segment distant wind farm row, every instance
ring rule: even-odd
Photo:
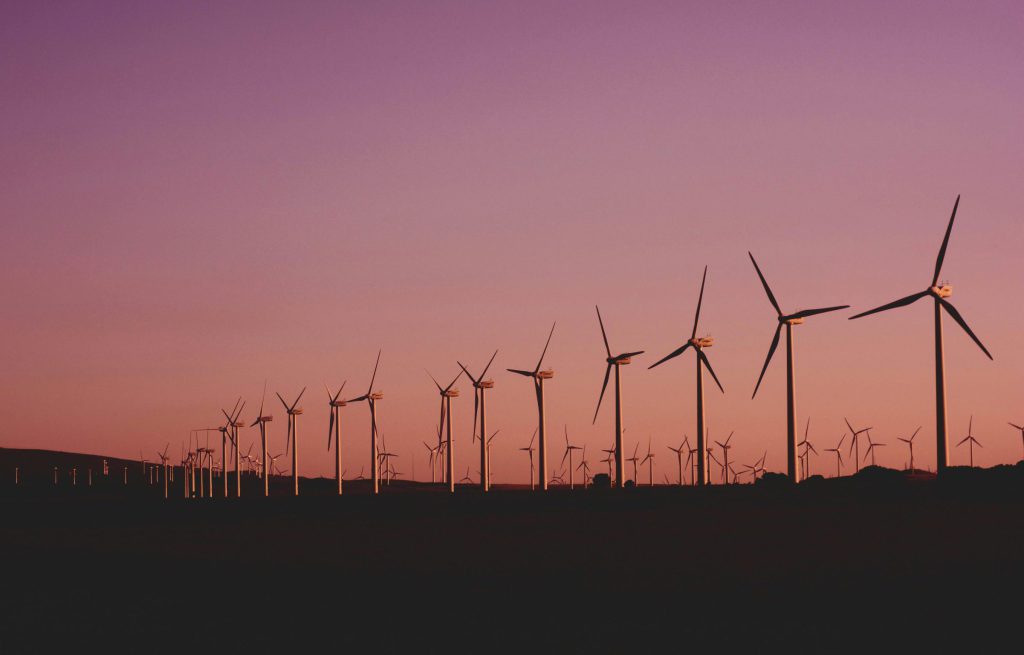
[[[524,455],[523,470],[530,489],[543,491],[556,484],[575,489],[577,477],[585,488],[592,485],[619,488],[641,484],[641,470],[646,466],[646,485],[655,486],[654,464],[657,455],[648,439],[645,453],[640,453],[642,439],[636,440],[630,457],[624,440],[623,369],[646,352],[640,349],[614,354],[599,306],[594,308],[604,351],[605,370],[591,423],[597,422],[609,384],[613,381],[614,431],[608,448],[591,447],[591,454],[600,451],[606,456],[593,465],[587,456],[588,444],[572,443],[567,425],[563,427],[565,445],[551,443],[545,412],[545,387],[555,378],[555,371],[543,366],[558,324],[552,324],[537,361],[529,368],[506,368],[508,372],[528,379],[533,386],[537,424],[530,441],[515,447]],[[190,431],[188,443],[182,443],[178,465],[184,473],[183,496],[213,495],[215,474],[219,479],[220,496],[241,496],[243,470],[261,480],[262,496],[270,495],[271,476],[291,476],[290,494],[299,496],[301,403],[307,390],[303,388],[291,400],[275,392],[286,419],[284,448],[276,453],[268,440],[268,425],[275,420],[267,404],[267,384],[254,418],[242,419],[247,403],[240,396],[230,411],[221,409],[222,424]],[[502,430],[489,430],[486,403],[496,384],[488,375],[499,353],[496,349],[476,376],[463,361],[456,361],[456,373],[446,385],[427,372],[440,400],[434,443],[424,441],[431,485],[440,484],[450,492],[469,483],[485,493],[491,489],[491,444]],[[716,342],[710,335],[698,335],[708,273],[704,266],[690,335],[679,347],[647,366],[650,370],[693,350],[696,378],[694,441],[680,425],[681,443],[667,446],[676,459],[673,475],[661,474],[665,484],[701,486],[758,482],[770,469],[766,451],[755,461],[739,464],[730,455],[734,433],[713,442],[706,424],[704,390],[705,368],[720,393],[726,393],[706,353]],[[383,352],[379,352],[365,392],[343,399],[346,381],[335,390],[324,384],[329,411],[326,448],[334,453],[335,491],[342,496],[347,469],[342,459],[359,461],[358,450],[369,447],[358,478],[368,477],[369,490],[376,495],[385,483],[404,477],[415,479],[415,470],[401,472],[395,464],[405,456],[412,463],[415,455],[389,450],[379,425],[378,408],[385,394],[375,386]],[[810,437],[811,418],[805,420],[802,438],[798,431],[794,329],[809,318],[850,308],[846,304],[784,312],[753,253],[748,253],[753,270],[777,318],[768,351],[753,387],[752,398],[758,394],[785,331],[786,386],[785,477],[794,484],[812,477],[812,458],[821,456]],[[934,305],[936,460],[925,467],[940,476],[951,466],[943,343],[943,313],[947,314],[990,360],[992,355],[950,301],[952,286],[939,278],[961,199],[957,195],[926,289],[848,317],[852,320],[908,305],[928,297]],[[837,477],[875,462],[879,449],[898,445],[872,439],[872,426],[858,426],[844,418],[846,431],[834,446],[822,449],[833,462],[821,464],[821,472]],[[452,402],[461,396],[457,384],[464,376],[473,387],[473,417],[469,446],[459,454],[476,452],[476,471],[469,465],[464,476],[458,476]],[[140,452],[140,463],[151,484],[163,480],[164,495],[170,497],[173,474],[169,441],[148,470],[146,456]],[[371,422],[368,439],[352,438],[341,429],[346,412],[365,402]],[[965,451],[968,466],[974,467],[974,450],[984,445],[973,433],[973,415],[964,436],[952,445]],[[913,449],[921,428],[897,438],[906,453],[905,468],[913,472],[921,471]],[[239,430],[256,428],[260,438],[243,453]],[[548,452],[557,447],[562,455],[557,467],[550,466]],[[209,442],[210,433],[220,433],[220,454]],[[1024,446],[1024,426],[1009,421],[1008,427],[1019,432]],[[283,468],[278,461],[290,456],[290,467]],[[233,469],[233,483],[229,484],[229,463]],[[55,467],[54,485],[61,480]],[[631,464],[632,480],[625,464]]]

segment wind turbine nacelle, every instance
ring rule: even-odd
[[[378,392],[374,392],[370,394],[369,395],[370,399],[375,400],[379,400],[383,399],[384,395],[383,392],[379,391]]]
[[[714,345],[714,338],[709,336],[710,337],[702,337],[697,339],[697,346],[701,348],[706,348],[710,347]]]
[[[300,415],[302,415],[304,412],[303,408],[294,408],[296,409],[289,410],[288,413],[295,416]]]
[[[616,365],[627,365],[631,363],[631,358],[629,357],[625,357],[627,358],[622,358],[615,361]]]
[[[537,377],[541,379],[550,379],[554,377],[554,371],[550,369],[545,370],[537,372]]]
[[[347,405],[347,402],[343,400],[339,400],[337,401],[332,401],[330,402],[330,406],[335,407],[343,407]]]
[[[951,296],[953,292],[952,286],[948,284],[944,284],[937,287],[933,287],[934,294],[941,298],[947,298]]]
[[[459,389],[455,388],[447,390],[444,395],[449,398],[454,398],[459,397],[460,393]]]
[[[785,321],[789,325],[800,325],[804,323],[806,319],[802,318],[795,318]]]
[[[259,416],[259,421],[264,423],[273,421],[273,416],[261,416],[260,418]]]
[[[494,387],[494,381],[489,379],[488,380],[484,380],[479,383],[479,388],[484,389],[490,389]]]

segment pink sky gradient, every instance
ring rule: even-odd
[[[547,387],[552,461],[559,463],[562,425],[594,455],[613,440],[612,404],[590,425],[605,363],[593,304],[600,303],[614,351],[646,349],[623,374],[627,449],[651,435],[657,451],[656,479],[676,470],[667,445],[694,431],[692,354],[650,372],[645,369],[688,337],[702,268],[710,266],[701,331],[717,338],[708,354],[728,393],[707,394],[712,439],[736,430],[732,459],[748,464],[767,449],[769,470],[784,469],[784,359],[777,355],[756,400],[749,399],[776,321],[745,253],[752,249],[785,310],[845,303],[861,311],[926,287],[955,195],[964,194],[943,274],[955,287],[953,301],[996,357],[992,363],[947,319],[948,413],[955,444],[974,413],[980,466],[1019,460],[1022,440],[1005,422],[1024,421],[1020,252],[1024,243],[1024,75],[1024,10],[1019,3],[613,3],[167,3],[78,3],[64,5],[8,3],[0,12],[0,211],[3,217],[0,335],[0,444],[131,456],[180,443],[190,428],[214,426],[240,393],[250,403],[242,418],[251,422],[264,380],[288,398],[309,384],[299,428],[302,474],[328,474],[334,465],[325,449],[328,411],[323,381],[362,394],[380,347],[381,426],[402,472],[428,478],[423,440],[432,440],[439,398],[423,368],[444,379],[456,373],[456,357],[478,370],[499,347],[490,402],[495,482],[526,482],[525,446],[536,423],[530,383],[503,370],[534,365],[552,320],[559,321],[547,360],[558,374]],[[923,424],[916,450],[918,464],[935,466],[931,307],[925,304],[850,323],[851,311],[811,319],[797,331],[798,414],[821,454],[844,434],[844,414],[887,444],[878,463],[900,468],[907,458],[897,439]],[[350,478],[368,461],[368,411],[360,404],[343,410],[343,453]],[[478,467],[469,440],[473,396],[465,383],[455,404],[457,476]],[[284,420],[275,399],[272,451],[283,450]],[[813,471],[833,471],[833,459],[820,457]],[[967,463],[966,449],[952,449],[951,462]]]

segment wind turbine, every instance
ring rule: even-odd
[[[826,452],[834,452],[837,457],[837,461],[836,478],[840,477],[841,469],[842,462],[843,462],[841,454],[841,447],[846,435],[844,434],[835,448],[827,449],[826,448]]]
[[[870,433],[868,433],[868,439],[869,445],[866,451],[864,460],[866,461],[869,454],[871,456],[871,460],[872,466],[876,466],[875,459],[875,448],[887,445],[880,442],[874,442],[871,440]]]
[[[606,350],[606,370],[602,387],[592,423],[595,423],[613,368],[615,372],[615,453],[616,487],[623,488],[624,483],[622,473],[623,466],[622,433],[621,390],[620,367],[624,365],[628,365],[633,357],[643,353],[643,351],[628,352],[614,356],[612,355],[601,315],[598,307],[595,305],[603,340]]]
[[[428,451],[429,454],[428,457],[429,464],[431,468],[431,484],[436,484],[435,471],[435,456],[437,451],[437,447],[430,447],[424,440],[423,444]]]
[[[979,441],[973,437],[972,431],[973,423],[973,414],[970,418],[968,435],[956,445],[958,447],[964,443],[968,443],[970,456],[969,454],[969,466],[973,468],[973,448],[976,444],[979,448],[983,447]]]
[[[634,481],[634,486],[638,486],[638,462],[640,458],[638,457],[637,453],[639,446],[639,441],[635,447],[634,452],[632,457],[626,460],[633,464],[634,472],[633,483]]]
[[[306,389],[305,386],[294,402],[290,406],[278,392],[277,395],[288,415],[288,421],[285,454],[291,444],[292,458],[293,495],[299,496],[299,479],[297,445],[297,417],[303,414],[303,409],[297,406]]]
[[[232,446],[235,456],[234,469],[235,467],[236,489],[236,497],[240,497],[241,491],[241,480],[240,461],[238,447],[238,429],[244,427],[244,422],[239,420],[241,413],[246,403],[243,400],[240,404],[236,401],[236,408],[230,416],[222,408],[222,412],[228,420],[226,427],[230,429],[230,433],[225,435],[231,440]],[[227,459],[226,440],[222,440],[222,458],[226,467]],[[223,482],[224,488],[224,497],[227,498],[227,477],[225,473]],[[212,487],[210,490],[212,498]]]
[[[541,370],[542,363],[551,340],[556,324],[553,323],[549,336],[536,367],[531,371],[516,369],[506,369],[509,371],[532,379],[534,386],[538,409],[538,431],[540,438],[538,446],[539,456],[539,465],[538,478],[542,492],[548,489],[548,480],[546,474],[546,435],[544,405],[544,380],[553,378],[555,372],[551,369]]]
[[[577,470],[582,468],[584,477],[584,488],[586,489],[588,485],[591,478],[589,465],[586,458],[586,444],[583,448],[582,456],[582,460],[577,466]]]
[[[264,497],[269,497],[269,478],[266,464],[268,459],[266,423],[273,421],[273,416],[269,415],[264,415],[263,411],[264,407],[266,387],[266,380],[265,384],[259,413],[253,423],[249,427],[258,426],[260,431],[262,454],[263,461],[262,466],[261,475],[263,483],[263,493]],[[224,476],[226,481],[226,473]]]
[[[718,441],[714,442],[723,450],[723,474],[724,482],[728,485],[729,455],[729,451],[731,447],[729,444],[734,433],[731,431],[729,436],[724,443]]]
[[[350,403],[366,401],[369,407],[371,419],[371,472],[372,488],[373,494],[379,494],[379,478],[377,466],[378,456],[377,433],[376,413],[375,406],[376,401],[383,398],[383,392],[373,392],[373,386],[380,359],[381,351],[379,351],[370,384],[367,393],[358,397],[346,401]]]
[[[169,448],[169,442],[168,442],[163,452],[158,454],[164,471],[163,482],[164,480],[164,498],[168,499],[169,495],[168,482],[168,473],[167,475],[169,456],[168,458],[167,452]]]
[[[752,397],[756,395],[772,357],[779,343],[781,330],[785,325],[786,331],[787,365],[787,472],[791,482],[797,482],[797,450],[795,396],[793,326],[802,324],[807,317],[848,308],[849,305],[836,306],[814,309],[802,310],[786,316],[782,311],[752,254],[748,253],[771,304],[777,313],[778,323],[767,356]]]
[[[485,390],[493,388],[494,381],[486,378],[487,372],[496,357],[498,350],[496,350],[478,378],[473,376],[461,362],[457,362],[462,370],[473,383],[474,391],[474,408],[473,439],[477,436],[478,419],[479,415],[479,433],[481,441],[481,491],[489,491],[490,483],[489,456],[489,438],[485,444],[483,437],[487,434],[486,423],[486,413]]]
[[[844,416],[844,420],[851,432],[851,438],[850,453],[854,453],[855,465],[855,473],[859,473],[859,465],[860,461],[859,454],[859,435],[863,433],[868,433],[872,429],[871,427],[855,430],[847,419]]]
[[[921,427],[918,427],[909,438],[897,438],[902,441],[908,445],[910,458],[909,461],[910,470],[912,471],[915,469],[914,465],[914,461],[913,442]]]
[[[1022,442],[1022,448],[1024,448],[1024,426],[1020,426],[1011,422],[1012,423],[1008,423],[1008,424],[1021,432]]]
[[[809,457],[811,452],[818,456],[818,453],[809,440],[809,426],[810,418],[808,417],[805,428],[804,440],[797,445],[801,446],[805,449],[802,455],[803,465],[803,475],[801,479],[806,479],[810,477]]]
[[[493,432],[490,437],[486,440],[486,446],[485,457],[487,466],[486,470],[488,478],[487,481],[487,486],[486,490],[489,491],[491,484],[490,476],[491,474],[491,469],[489,465],[490,451],[491,443],[496,436],[500,433],[500,429]]]
[[[459,390],[453,386],[464,372],[460,371],[447,387],[443,387],[428,373],[438,390],[441,398],[440,422],[446,430],[446,474],[450,493],[455,491],[455,483],[453,473],[454,458],[453,449],[451,407],[451,399],[459,396]]]
[[[648,463],[649,469],[649,486],[653,488],[653,465],[655,454],[651,450],[651,440],[649,436],[648,451],[643,459],[640,463],[641,465],[644,463]]]
[[[942,310],[946,311],[986,355],[991,360],[992,356],[953,305],[947,300],[952,294],[952,287],[945,283],[939,284],[940,273],[960,199],[958,195],[938,254],[932,280],[929,288],[849,318],[854,319],[911,304],[924,297],[931,296],[934,302],[935,366],[936,396],[936,422],[937,474],[941,475],[948,467],[948,449],[943,340],[942,321]]]
[[[683,483],[683,464],[682,460],[684,449],[689,447],[688,437],[684,436],[684,441],[680,444],[678,448],[667,446],[670,450],[676,453],[678,462],[678,483],[681,487]]]
[[[574,470],[572,454],[574,450],[580,450],[580,447],[570,444],[567,431],[567,425],[564,427],[565,433],[566,448],[562,460],[560,464],[560,468],[564,467],[566,459],[568,457],[569,465],[568,471],[569,475],[569,482],[570,490],[574,489],[574,479],[573,474]]]
[[[720,391],[724,394],[724,389],[715,374],[703,349],[713,346],[714,340],[711,336],[696,338],[707,272],[707,266],[705,266],[691,337],[687,342],[668,355],[649,367],[651,369],[681,354],[688,348],[693,347],[696,354],[696,366],[697,378],[696,391],[697,451],[704,453],[706,445],[703,380],[703,366],[707,367]],[[709,480],[706,458],[702,456],[697,458],[697,484],[702,486],[708,484]]]
[[[340,409],[347,405],[347,401],[339,398],[347,382],[348,381],[344,381],[337,392],[332,394],[331,390],[325,385],[329,401],[330,414],[327,450],[330,451],[332,441],[334,442],[336,458],[335,459],[335,473],[337,488],[337,494],[342,496],[343,479],[341,461],[340,438]]]
[[[536,429],[527,448],[521,448],[518,450],[528,452],[530,464],[530,477],[531,491],[535,489],[534,459],[533,454],[535,450],[533,444],[538,432]]]

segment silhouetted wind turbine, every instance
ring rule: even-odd
[[[335,473],[337,488],[337,494],[342,496],[343,488],[343,481],[341,460],[340,439],[340,408],[347,406],[347,401],[339,398],[347,381],[343,381],[342,385],[336,393],[332,393],[325,383],[325,388],[328,396],[330,412],[329,427],[327,450],[330,452],[332,441],[334,442],[336,458],[335,459]]]
[[[1021,426],[1010,422],[1009,425],[1018,430],[1021,432],[1022,444],[1022,449],[1024,449],[1024,426]]]
[[[976,444],[979,448],[984,446],[972,435],[973,421],[973,414],[970,418],[968,435],[956,445],[958,447],[966,442],[969,447],[969,466],[973,468],[973,448]]]
[[[631,358],[643,353],[643,351],[628,352],[613,356],[611,351],[599,309],[595,304],[603,341],[606,349],[606,369],[602,386],[592,423],[595,423],[613,368],[615,373],[615,444],[616,486],[621,489],[624,483],[622,473],[623,464],[622,435],[621,388],[620,366],[627,365],[631,362]]]
[[[437,447],[430,447],[424,440],[423,444],[428,451],[428,458],[429,464],[431,468],[431,484],[436,483],[435,470],[435,455],[437,451]]]
[[[454,460],[452,430],[451,399],[459,396],[459,390],[453,386],[464,372],[460,371],[447,387],[443,387],[428,373],[438,390],[441,398],[440,421],[446,431],[446,475],[450,493],[455,491],[455,483],[453,473]]]
[[[706,439],[703,384],[703,366],[707,367],[720,391],[725,392],[714,372],[706,355],[703,350],[713,346],[715,340],[711,336],[696,338],[707,272],[707,265],[704,271],[691,337],[687,342],[668,355],[649,367],[651,369],[681,354],[688,348],[693,347],[696,354],[696,360],[697,382],[696,386],[697,408],[696,414],[697,428],[697,440],[696,449],[703,454],[706,447]],[[708,475],[706,457],[697,457],[697,484],[702,485],[708,484]]]
[[[366,401],[369,407],[371,419],[371,470],[372,490],[373,494],[379,494],[378,454],[377,433],[377,427],[375,405],[376,401],[383,398],[383,392],[373,392],[373,386],[381,355],[379,350],[370,384],[367,393],[358,397],[346,401],[350,403]]]
[[[292,452],[293,495],[299,496],[299,477],[297,447],[297,417],[303,414],[303,409],[297,407],[300,400],[306,389],[305,386],[294,402],[290,406],[278,392],[277,394],[278,398],[286,410],[288,417],[288,421],[286,443],[286,454],[290,443]]]
[[[834,452],[837,457],[837,467],[836,478],[840,477],[841,467],[842,463],[841,448],[843,442],[845,438],[845,434],[844,434],[835,448],[827,449],[826,448],[826,452]]]
[[[537,431],[536,429],[527,448],[521,448],[518,450],[528,452],[530,465],[530,480],[531,490],[535,490],[535,484],[534,459],[533,455],[534,451],[534,441],[537,435]]]
[[[918,427],[909,438],[904,438],[898,437],[899,440],[907,444],[909,449],[909,466],[911,471],[915,470],[914,463],[913,441],[916,436],[922,427]]]
[[[678,477],[679,475],[678,483],[681,487],[683,483],[683,464],[682,460],[684,449],[689,447],[688,437],[684,436],[684,440],[677,448],[670,446],[667,447],[677,455],[678,467]]]
[[[651,440],[649,436],[648,451],[643,459],[640,463],[641,465],[644,463],[648,463],[649,469],[649,486],[653,488],[653,463],[655,458],[655,454],[651,451]]]
[[[548,484],[546,473],[546,435],[544,405],[544,380],[553,378],[554,370],[541,370],[542,363],[551,340],[556,325],[554,322],[536,368],[531,371],[516,369],[506,369],[510,372],[529,377],[533,380],[538,408],[538,431],[540,438],[538,446],[539,454],[539,464],[538,479],[542,490],[547,490]]]
[[[849,305],[836,306],[814,309],[803,310],[785,316],[782,311],[752,254],[748,253],[771,304],[777,313],[778,323],[767,356],[752,397],[756,395],[774,353],[779,343],[782,327],[786,326],[787,370],[787,473],[791,481],[797,482],[797,451],[793,339],[793,326],[802,324],[807,317],[847,308]]]
[[[886,444],[879,442],[873,442],[870,436],[870,433],[868,433],[868,439],[869,445],[866,451],[864,460],[866,461],[869,454],[871,456],[871,460],[872,466],[876,466],[875,457],[875,448],[885,446]]]
[[[818,453],[809,440],[809,426],[810,418],[808,417],[805,428],[804,440],[797,445],[805,447],[802,455],[803,463],[803,469],[802,480],[810,477],[809,457],[811,452],[818,456]]]
[[[939,286],[939,278],[960,198],[958,194],[938,255],[931,283],[927,289],[849,318],[854,319],[911,304],[924,297],[931,296],[934,301],[935,367],[936,393],[936,414],[937,474],[941,475],[948,466],[948,447],[944,363],[942,322],[941,321],[942,310],[945,310],[991,360],[992,356],[953,305],[946,299],[952,295],[952,287],[944,283]]]
[[[871,427],[855,430],[847,419],[844,416],[844,420],[851,432],[851,438],[850,453],[854,453],[855,465],[855,473],[859,473],[859,465],[860,461],[859,454],[859,435],[870,431]]]
[[[568,458],[569,464],[568,472],[569,474],[569,482],[570,490],[574,489],[574,474],[573,457],[572,455],[573,451],[582,449],[580,447],[570,444],[567,431],[567,425],[564,426],[565,434],[566,448],[562,460],[560,464],[560,468],[564,467],[566,459]]]
[[[227,441],[230,440],[233,450],[236,454],[235,463],[236,485],[236,497],[240,497],[240,462],[237,456],[238,452],[238,429],[244,427],[244,423],[238,420],[245,405],[240,396],[230,416],[225,410],[221,410],[227,420],[225,430],[221,430],[222,434],[222,457],[226,469],[227,455]],[[226,499],[228,496],[228,486],[227,477],[225,473],[223,480],[223,494]],[[212,496],[212,487],[210,491]]]
[[[634,475],[633,480],[635,486],[638,486],[638,463],[640,459],[637,454],[639,446],[639,441],[635,447],[634,452],[632,457],[626,460],[633,464],[634,471]]]
[[[483,437],[487,434],[486,423],[486,413],[485,390],[493,388],[494,384],[493,380],[486,379],[487,372],[496,357],[498,350],[496,350],[478,378],[473,376],[461,362],[457,362],[462,370],[473,383],[474,391],[474,411],[473,434],[474,440],[479,434],[481,441],[481,491],[489,491],[490,481],[489,458],[489,439],[485,442]],[[479,415],[479,433],[477,431],[478,423]]]
[[[489,453],[492,440],[500,433],[500,429],[495,431],[487,438],[486,443],[485,457],[486,463],[487,485],[485,491],[489,491],[491,484],[490,476],[491,474],[491,469],[489,465],[490,457]]]
[[[714,442],[723,450],[723,479],[725,484],[728,484],[729,454],[731,447],[729,444],[734,433],[732,431],[724,443],[719,441]]]
[[[264,497],[269,497],[269,479],[267,463],[268,461],[268,449],[266,427],[266,423],[273,421],[273,415],[264,415],[263,409],[264,409],[266,386],[265,382],[259,413],[253,423],[249,427],[258,426],[260,431],[262,455],[261,477],[262,477]]]

